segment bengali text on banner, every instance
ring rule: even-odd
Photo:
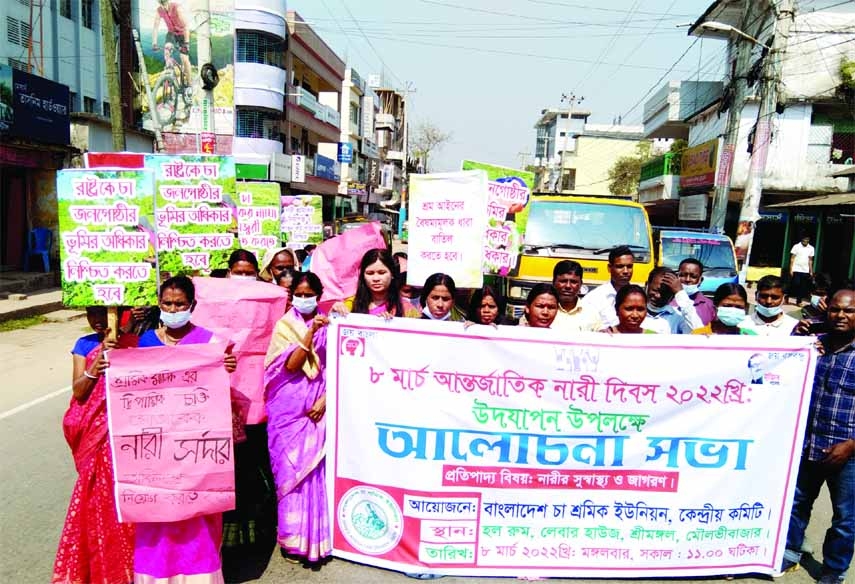
[[[224,342],[181,346],[113,350],[109,352],[110,366],[107,371],[107,397],[109,428],[115,475],[116,500],[120,522],[171,522],[233,509],[235,505],[233,443],[233,431],[229,391],[229,376],[223,365]]]
[[[549,330],[509,327],[498,328],[398,319],[388,323],[355,314],[333,323],[329,343],[327,469],[336,556],[400,571],[459,575],[573,577],[670,577],[777,572],[781,563],[815,364],[815,351],[809,338],[681,337],[658,335],[581,335],[571,341]],[[759,353],[767,365],[762,384],[753,383],[747,363]]]

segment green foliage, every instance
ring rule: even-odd
[[[37,315],[35,316],[27,317],[19,319],[14,319],[0,322],[0,332],[6,332],[28,328],[45,322],[46,318],[42,315]]]
[[[851,60],[844,56],[842,57],[839,70],[841,79],[841,85],[850,90],[855,90],[855,60]]]
[[[688,142],[683,139],[677,139],[672,144],[669,150],[674,155],[672,159],[671,168],[671,173],[678,176],[681,172],[681,168],[682,156],[684,152],[688,147]]]
[[[631,195],[636,193],[639,183],[642,165],[647,161],[651,159],[652,143],[649,141],[641,141],[636,146],[636,154],[633,156],[626,156],[618,158],[608,173],[609,185],[610,192],[615,195]]]

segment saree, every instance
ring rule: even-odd
[[[326,338],[326,326],[314,333],[312,348],[302,347],[302,340],[308,330],[301,314],[292,308],[276,325],[265,363],[265,385],[268,420],[268,442],[277,495],[277,541],[285,552],[305,557],[312,563],[331,554],[331,528],[326,503],[325,472],[323,462],[325,454],[325,416],[316,424],[305,414],[325,392]],[[299,346],[310,351],[301,370],[291,373],[284,367],[289,357]]]
[[[174,522],[152,523],[137,523],[136,530],[134,556],[134,584],[224,584],[221,560],[219,551],[223,530],[222,514],[217,513]],[[179,345],[211,343],[215,340],[212,331],[196,326],[180,341]],[[164,346],[152,329],[140,338],[139,347]]]
[[[98,380],[86,400],[80,401],[73,397],[63,419],[64,436],[71,450],[78,476],[73,489],[65,522],[60,539],[51,582],[55,584],[128,584],[133,578],[134,525],[119,523],[116,510],[112,456],[109,442],[106,406],[106,384],[102,375]],[[137,337],[125,334],[118,340],[122,348],[136,346]],[[98,357],[100,347],[95,347],[86,356],[86,368],[90,367]]]

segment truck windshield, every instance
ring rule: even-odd
[[[697,259],[704,265],[704,269],[726,269],[735,270],[733,247],[728,239],[708,239],[701,236],[693,237],[670,237],[662,234],[661,240],[662,265],[672,269],[677,269],[682,260],[691,257]]]
[[[531,207],[525,235],[525,245],[535,247],[565,247],[570,244],[575,248],[593,251],[612,248],[621,245],[631,246],[634,251],[649,253],[649,227],[643,210],[637,207],[602,204],[567,202],[532,201]]]

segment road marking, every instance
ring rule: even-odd
[[[0,420],[4,419],[11,416],[31,408],[41,403],[54,398],[68,392],[72,389],[70,385],[46,395],[40,397],[9,410],[2,413],[0,413]]]

